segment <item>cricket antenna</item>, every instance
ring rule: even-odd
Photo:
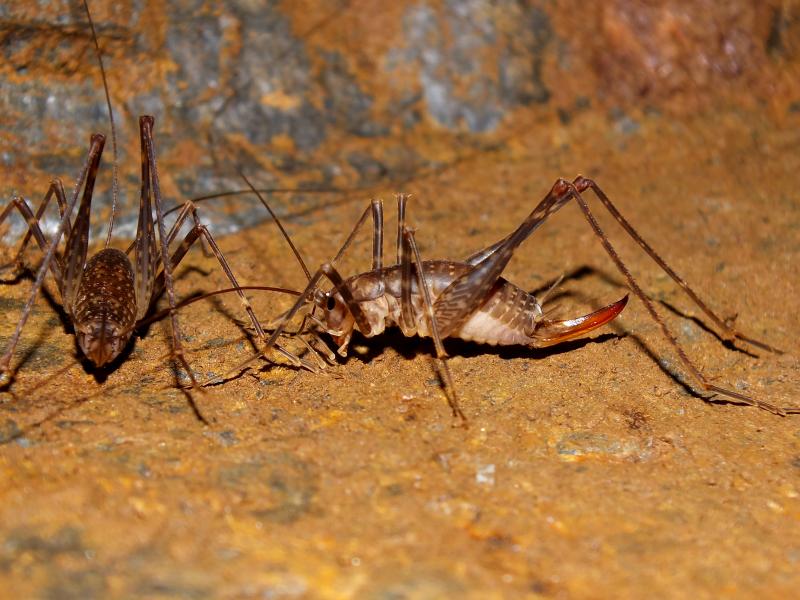
[[[240,171],[240,175],[245,182],[256,195],[267,210],[280,230],[283,236],[289,245],[309,281],[311,280],[311,275],[299,252],[284,228],[280,220],[261,194],[253,185],[242,171]]]
[[[110,245],[119,193],[118,176],[118,156],[116,131],[106,74],[95,28],[90,12],[88,4],[88,0],[83,0],[83,4],[91,30],[97,59],[100,67],[105,95],[108,111],[111,130],[112,150],[113,157],[112,172],[112,201],[111,214],[109,220],[107,237],[105,243],[106,249]]]

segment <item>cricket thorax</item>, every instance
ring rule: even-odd
[[[126,254],[116,249],[104,249],[91,258],[86,264],[74,304],[74,323],[79,345],[86,356],[97,366],[101,366],[113,360],[124,348],[131,336],[136,319],[136,304],[133,269]]]

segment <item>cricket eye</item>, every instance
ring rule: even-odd
[[[335,298],[331,295],[332,296],[328,296],[327,301],[326,307],[328,311],[333,311],[336,306],[336,302]]]

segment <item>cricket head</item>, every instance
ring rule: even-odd
[[[81,324],[76,328],[76,336],[80,347],[85,356],[90,359],[95,366],[101,367],[113,361],[123,350],[131,337],[132,330],[113,321],[105,318],[101,318],[88,321]]]
[[[314,311],[323,325],[326,332],[331,336],[338,347],[338,352],[341,356],[345,356],[355,325],[355,320],[348,308],[340,292],[334,289],[328,292],[319,291],[315,296],[314,303],[315,307]]]
[[[608,323],[618,316],[625,307],[628,300],[627,293],[623,298],[590,314],[566,320],[552,320],[544,318],[537,321],[533,330],[529,335],[535,341],[531,344],[535,347],[548,346],[579,337]]]

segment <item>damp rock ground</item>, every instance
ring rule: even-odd
[[[14,380],[0,395],[0,584],[11,597],[247,597],[318,598],[565,597],[791,597],[800,582],[800,416],[779,417],[753,408],[704,401],[689,387],[693,383],[636,298],[613,324],[580,341],[538,351],[446,341],[449,363],[470,427],[461,429],[451,416],[431,358],[433,345],[392,331],[377,339],[354,338],[349,355],[321,375],[259,360],[241,375],[188,397],[180,388],[187,378],[171,366],[168,322],[152,323],[113,368],[100,374],[81,363],[50,279],[12,361]],[[787,351],[781,355],[727,345],[714,335],[710,321],[593,201],[589,201],[605,230],[688,354],[715,383],[778,405],[799,405],[800,207],[795,175],[800,167],[800,112],[792,108],[792,87],[766,105],[744,84],[710,97],[667,87],[643,101],[601,98],[560,106],[556,98],[506,107],[495,129],[485,133],[451,131],[424,108],[408,136],[426,166],[403,180],[360,181],[356,191],[277,202],[285,224],[312,269],[332,257],[373,195],[387,201],[387,257],[393,256],[393,193],[412,193],[409,214],[424,258],[461,258],[501,238],[520,223],[560,175],[593,177],[640,232],[723,318],[733,318],[742,332]],[[565,274],[551,307],[565,317],[585,313],[627,294],[626,285],[575,205],[555,214],[515,255],[505,276],[525,289],[543,291]],[[181,309],[180,320],[188,358],[198,379],[227,373],[253,354],[239,301],[219,296]],[[272,224],[264,223],[218,239],[242,283],[302,288],[304,277]],[[214,260],[194,249],[176,273],[179,297],[229,286]],[[6,271],[0,285],[0,340],[5,348],[31,289],[31,277]],[[370,236],[365,232],[341,264],[343,273],[356,273],[370,266]],[[252,292],[253,309],[267,322],[289,306],[288,298]],[[789,20],[763,59],[793,49]],[[68,180],[80,165],[80,149],[55,172]],[[20,186],[34,179],[21,161],[11,169]],[[566,38],[558,15],[550,15],[556,35],[548,48]],[[221,214],[249,204],[215,200]],[[14,245],[5,237],[1,262],[14,258]],[[197,155],[166,155],[164,168]],[[542,86],[556,87],[544,60]],[[36,266],[40,255],[31,249],[25,263]],[[377,164],[362,152],[365,172]],[[625,86],[640,89],[633,73]],[[561,83],[577,94],[578,81]]]
[[[322,375],[258,363],[246,373],[193,398],[211,425],[198,422],[166,359],[170,347],[165,322],[156,322],[103,381],[75,361],[76,346],[51,302],[39,300],[14,363],[16,381],[2,395],[2,478],[0,580],[17,595],[142,596],[410,597],[539,595],[572,597],[715,594],[785,596],[798,586],[800,550],[800,426],[798,420],[732,404],[706,404],[683,385],[685,373],[636,299],[614,324],[586,340],[543,351],[449,343],[450,364],[470,428],[456,428],[433,369],[431,344],[392,333],[378,339],[355,338],[350,357]],[[778,404],[796,404],[800,369],[796,352],[800,250],[800,207],[793,186],[797,138],[760,117],[735,113],[708,115],[677,128],[658,116],[640,116],[636,133],[623,133],[604,117],[585,116],[566,126],[538,124],[553,137],[510,140],[495,152],[406,187],[415,193],[409,213],[426,257],[460,257],[497,239],[518,223],[559,174],[587,173],[596,178],[636,226],[724,317],[735,315],[742,330],[789,352],[779,355],[728,349],[708,331],[708,321],[603,214],[601,221],[689,354],[715,382]],[[567,273],[560,312],[578,315],[627,291],[577,209],[569,206],[526,243],[509,266],[507,277],[533,290]],[[242,336],[238,303],[227,299],[196,304],[180,313],[189,359],[199,378],[227,372],[253,352]],[[304,279],[271,225],[266,224],[219,241],[244,281],[301,287]],[[310,223],[287,225],[312,266],[331,257],[367,201],[360,195],[315,210]],[[227,285],[212,260],[195,251],[177,277],[180,296]],[[31,282],[3,284],[3,340],[11,334]],[[345,273],[366,267],[370,246],[365,235],[343,267]],[[253,294],[258,315],[276,315],[288,302]]]

